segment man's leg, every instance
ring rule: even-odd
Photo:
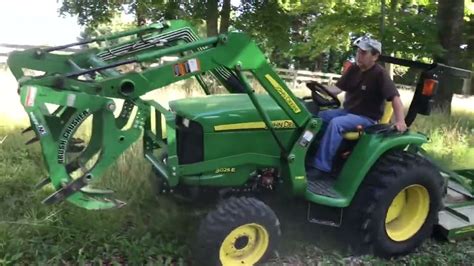
[[[320,143],[320,145],[316,155],[315,166],[318,169],[324,172],[330,172],[332,167],[332,163],[337,150],[343,138],[343,133],[349,131],[354,130],[359,124],[365,127],[375,123],[375,121],[369,118],[352,114],[347,114],[347,115],[336,117],[332,119],[329,123],[325,133]]]
[[[316,141],[314,141],[308,151],[305,161],[306,168],[310,170],[315,168],[314,161],[315,163],[316,153],[319,146],[319,143],[324,135],[326,128],[329,123],[333,118],[341,116],[346,115],[349,113],[343,109],[330,109],[328,110],[319,112],[316,117],[322,118],[323,122],[323,123],[319,131],[316,136]]]
[[[342,109],[332,109],[328,110],[319,112],[318,116],[322,119],[324,123],[329,123],[333,118],[345,115],[349,114],[348,113],[346,110]]]
[[[317,135],[317,139],[321,139],[325,132],[327,127],[331,120],[337,117],[342,116],[349,114],[346,110],[342,109],[332,109],[328,110],[319,112],[318,116],[323,120],[323,123]]]

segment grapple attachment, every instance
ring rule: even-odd
[[[133,143],[139,139],[147,113],[143,106],[137,108],[137,112],[132,121],[133,125],[129,129],[123,130],[125,123],[130,117],[130,112],[124,111],[119,118],[115,118],[113,112],[116,106],[113,100],[107,98],[74,91],[65,92],[42,86],[27,85],[20,88],[21,101],[30,119],[35,136],[32,140],[38,140],[43,148],[44,161],[50,174],[48,178],[39,183],[39,187],[51,183],[58,190],[43,201],[46,203],[56,203],[66,199],[70,202],[88,209],[101,209],[123,206],[123,202],[108,198],[110,191],[89,188],[89,183],[102,175],[107,168]],[[75,136],[81,126],[91,127],[89,139],[87,143]],[[124,109],[129,109],[134,104],[129,101],[124,105]],[[50,113],[46,104],[54,105],[56,109]]]
[[[140,60],[124,60],[125,57],[135,56],[142,52],[160,48],[168,41],[178,40],[179,36],[167,33],[167,31],[179,31],[178,35],[183,33],[182,27],[188,26],[185,22],[177,21],[173,28],[160,23],[145,27],[78,43],[56,47],[31,49],[23,51],[16,51],[10,54],[8,61],[10,69],[19,82],[19,91],[22,104],[32,124],[21,133],[27,134],[33,130],[35,134],[26,144],[41,143],[43,156],[49,175],[37,184],[36,189],[52,183],[56,191],[42,201],[47,204],[57,203],[66,200],[78,206],[88,209],[105,209],[123,206],[125,203],[110,197],[113,191],[93,188],[90,183],[99,179],[108,167],[112,165],[127,148],[141,137],[144,124],[150,113],[150,107],[139,98],[139,93],[134,94],[135,84],[132,79],[125,79],[123,74],[116,67]],[[101,44],[116,39],[118,44],[110,46],[106,43],[106,48],[86,48],[71,54],[64,54],[64,48],[92,43]],[[117,107],[115,99],[123,100],[122,111],[115,117],[114,112]],[[117,78],[108,85],[109,91],[103,92],[103,83],[108,78]],[[140,82],[147,82],[139,76]],[[29,75],[39,72],[41,75]]]

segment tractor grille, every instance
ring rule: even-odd
[[[203,131],[202,126],[198,123],[193,121],[189,121],[189,125],[187,128],[183,123],[183,117],[177,117],[176,122],[177,152],[179,164],[189,164],[204,161],[204,156]]]

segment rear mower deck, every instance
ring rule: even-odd
[[[439,229],[443,236],[450,240],[455,240],[474,236],[474,197],[472,189],[474,184],[474,170],[460,170],[454,172],[454,179],[457,181],[450,180],[448,183],[448,187],[446,196],[444,200],[445,208],[439,212]],[[471,191],[467,190],[470,186]],[[461,185],[457,182],[464,183]]]

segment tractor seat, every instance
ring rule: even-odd
[[[383,115],[379,122],[379,124],[388,124],[390,121],[393,114],[393,108],[391,102],[387,101],[386,101]],[[357,128],[357,131],[353,131],[344,133],[343,138],[347,140],[353,140],[351,141],[357,140],[359,139],[362,132],[363,132],[363,128],[360,124]]]

